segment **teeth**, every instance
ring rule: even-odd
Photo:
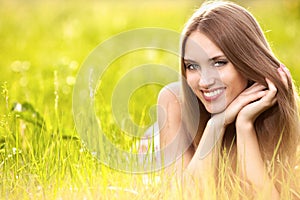
[[[208,97],[212,97],[217,95],[221,93],[223,90],[221,89],[216,90],[211,92],[204,92],[204,95]]]

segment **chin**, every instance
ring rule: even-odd
[[[224,112],[226,108],[225,106],[212,106],[214,107],[210,106],[205,106],[206,110],[211,114],[218,114]]]

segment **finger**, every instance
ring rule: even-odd
[[[254,83],[250,88],[249,86],[249,90],[256,88],[257,89],[264,89],[267,87],[259,83]]]
[[[225,124],[229,124],[230,123],[234,120],[236,116],[240,111],[241,109],[252,102],[256,101],[260,99],[266,95],[267,91],[263,90],[247,95],[243,94],[244,95],[240,95],[232,102],[230,104],[226,110],[226,115]]]
[[[291,75],[289,70],[284,64],[280,63],[280,68],[283,69],[283,70],[290,79],[291,77]]]
[[[280,67],[279,69],[278,67],[278,72],[281,78],[281,80],[284,84],[287,89],[288,87],[288,80],[286,72]]]
[[[253,85],[245,90],[244,90],[243,94],[247,95],[263,90],[267,88],[267,87],[258,83],[254,83]]]
[[[237,103],[240,105],[240,109],[241,108],[250,103],[258,100],[266,96],[268,92],[269,91],[263,90],[255,92],[254,92],[250,94],[242,96],[240,96]]]
[[[273,105],[277,102],[277,98],[274,98],[272,102],[272,106]]]
[[[268,90],[274,93],[277,93],[277,89],[273,82],[272,82],[267,78],[265,78],[266,81],[268,85]]]
[[[277,89],[275,85],[268,79],[266,77],[266,81],[268,85],[268,90],[266,90],[267,93],[266,94],[261,100],[266,103],[266,107],[268,107],[274,105],[275,101],[274,103],[273,100],[276,99]]]
[[[256,102],[259,103],[262,107],[262,111],[266,110],[268,108],[272,107],[277,102],[277,98],[275,97],[274,97],[270,99],[265,99],[268,97],[263,97],[260,101]]]

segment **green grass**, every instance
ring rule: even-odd
[[[199,3],[195,1],[116,1],[112,3],[104,1],[70,1],[48,0],[42,1],[0,0],[0,75],[1,94],[0,99],[0,199],[7,199],[147,199],[192,197],[197,195],[181,189],[180,184],[172,184],[173,188],[169,189],[170,180],[163,175],[163,171],[146,175],[152,184],[143,184],[143,176],[119,172],[101,164],[80,140],[75,128],[72,113],[72,92],[77,73],[88,54],[100,43],[117,33],[136,28],[151,27],[158,27],[181,31],[185,22]],[[300,0],[281,1],[277,0],[270,4],[263,1],[240,2],[251,10],[263,27],[275,53],[289,68],[298,86],[300,82],[299,59]],[[129,150],[136,140],[124,133],[113,123],[108,103],[112,88],[129,68],[149,61],[148,51],[137,51],[116,61],[107,72],[102,84],[98,89],[96,104],[97,115],[108,138],[119,148]],[[156,85],[137,90],[130,99],[129,109],[133,119],[137,124],[148,125],[152,122],[148,114],[150,108],[155,102],[160,86]],[[227,190],[233,185],[232,194],[237,199],[243,195],[236,184],[232,182],[221,185],[218,194],[225,199],[228,194]],[[173,60],[175,67],[177,60],[161,52],[150,58],[157,63],[163,63],[167,60]],[[22,106],[23,110],[19,110],[15,103]],[[225,167],[222,179],[226,179]],[[205,197],[210,198],[208,190]],[[159,176],[161,181],[155,181]],[[117,67],[122,64],[122,69]],[[217,192],[212,188],[212,193]]]

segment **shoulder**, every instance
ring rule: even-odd
[[[175,121],[179,120],[181,111],[181,103],[180,86],[180,82],[173,82],[163,87],[159,94],[158,99],[158,115],[166,117],[170,122],[170,119],[173,123],[173,120],[178,119]]]
[[[180,86],[180,82],[175,82],[170,84],[169,84],[163,88],[162,89],[159,94],[158,99],[158,111],[158,121],[159,125],[161,128],[168,127],[168,130],[177,129],[181,122],[181,103]]]
[[[158,103],[161,104],[168,104],[173,102],[174,103],[180,103],[181,99],[180,92],[180,82],[174,82],[172,83],[171,83],[162,88],[158,96]]]
[[[183,166],[186,167],[191,159],[193,154],[192,149],[188,147],[190,146],[191,142],[189,138],[185,133],[185,127],[183,123],[182,116],[182,106],[181,83],[179,82],[175,82],[166,86],[160,91],[158,99],[158,124],[160,135],[160,148],[162,149],[168,146],[164,151],[165,158],[169,159],[174,156],[181,159],[176,160],[176,168],[180,171]]]

